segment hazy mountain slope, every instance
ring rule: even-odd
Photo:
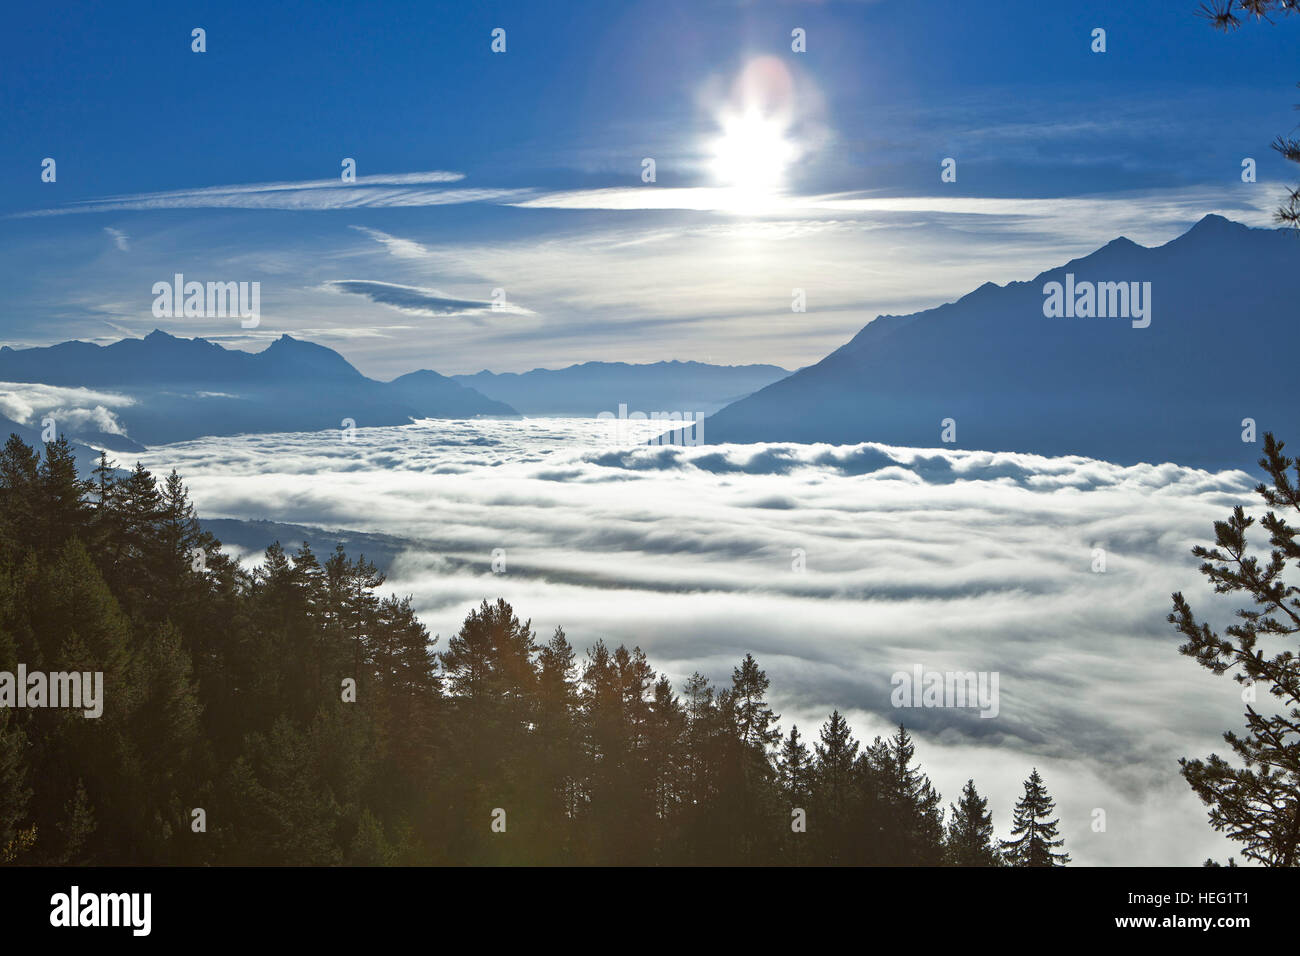
[[[524,373],[494,373],[486,371],[451,378],[530,415],[568,415],[594,417],[604,411],[617,413],[619,404],[627,404],[629,412],[682,411],[709,413],[788,375],[788,370],[772,365],[720,366],[705,363],[672,361],[638,365],[624,363],[590,362],[559,369],[537,369]]]
[[[1259,446],[1241,442],[1242,420],[1249,417],[1300,446],[1300,410],[1291,389],[1300,343],[1296,278],[1300,271],[1300,242],[1282,231],[1253,229],[1209,215],[1184,235],[1160,247],[1145,248],[1121,237],[1090,255],[1023,282],[983,286],[956,302],[909,316],[881,316],[828,357],[708,417],[704,432],[707,443],[774,441],[853,443],[868,441],[927,447],[941,445],[941,420],[956,419],[956,447],[1094,456],[1120,462],[1167,461],[1215,467],[1253,465]],[[1045,318],[1044,283],[1064,280],[1068,272],[1078,281],[1150,281],[1152,306],[1150,327],[1136,328],[1125,318]]]
[[[347,554],[354,559],[363,557],[384,573],[388,573],[397,557],[414,546],[412,541],[388,535],[338,530],[298,524],[257,520],[203,518],[200,523],[204,530],[211,532],[229,549],[238,549],[260,562],[267,547],[277,541],[290,553],[295,552],[305,541],[322,560],[331,553],[338,544],[342,544]]]
[[[104,347],[78,341],[22,350],[0,348],[0,381],[104,389],[129,399],[110,408],[132,441],[155,444],[213,435],[340,428],[348,418],[358,426],[401,425],[415,418],[458,418],[518,415],[512,408],[429,370],[416,372],[389,383],[367,378],[332,349],[283,335],[260,353],[226,349],[202,339],[181,339],[156,330],[142,339],[126,339]],[[110,443],[102,433],[78,432],[70,420],[58,426],[75,438]],[[115,438],[111,447],[129,449],[134,444]]]
[[[460,383],[454,379],[429,370],[419,370],[396,378],[389,385],[389,391],[421,407],[438,407],[443,413],[437,417],[451,417],[468,418],[478,415],[517,416],[517,410],[507,403],[488,398],[478,390]]]

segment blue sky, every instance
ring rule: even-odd
[[[1123,234],[1143,243],[1167,241],[1208,211],[1264,226],[1290,173],[1267,145],[1294,128],[1300,18],[1222,36],[1195,15],[1196,0],[1125,3],[654,2],[537,4],[82,4],[14,9],[0,38],[4,140],[0,153],[0,276],[9,295],[2,341],[18,346],[81,338],[102,342],[159,328],[255,350],[285,331],[336,347],[367,372],[384,378],[421,366],[445,371],[516,370],[588,360],[810,363],[843,342],[875,315],[928,308],[983,283],[1025,278]],[[151,284],[180,272],[190,279],[261,282],[262,323],[250,331],[227,319],[155,319]],[[1240,182],[1242,157],[1258,160],[1258,183]],[[957,182],[939,181],[944,157],[957,159]],[[340,182],[343,158],[356,159],[358,182]],[[791,313],[792,289],[805,289],[809,311]],[[191,28],[206,30],[206,53],[191,52]],[[41,182],[42,158],[56,159],[57,181]],[[1106,29],[1106,53],[1090,51],[1093,28]],[[506,53],[491,52],[491,30],[506,30]],[[806,53],[791,51],[791,29],[806,30]],[[642,183],[643,158],[655,159],[656,182]],[[508,309],[487,309],[495,288],[503,290]]]

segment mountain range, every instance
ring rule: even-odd
[[[1300,413],[1291,391],[1300,332],[1295,276],[1300,275],[1300,242],[1284,230],[1254,229],[1211,214],[1171,242],[1147,248],[1121,236],[1094,252],[1019,283],[985,284],[957,301],[908,316],[880,315],[827,357],[792,374],[775,365],[716,366],[695,362],[663,362],[645,365],[599,362],[526,372],[447,376],[425,369],[385,382],[368,378],[332,349],[285,335],[253,354],[158,331],[104,346],[74,341],[40,348],[0,348],[0,382],[96,390],[104,394],[43,396],[62,433],[84,445],[122,451],[209,435],[338,429],[349,418],[359,427],[404,424],[415,418],[539,415],[594,416],[626,404],[630,411],[704,412],[707,444],[769,442],[854,444],[864,442],[1095,457],[1123,464],[1169,461],[1199,467],[1253,469],[1266,429],[1300,446]],[[0,387],[0,428],[34,441],[44,414],[20,384]]]
[[[619,404],[627,404],[629,412],[676,411],[709,414],[790,374],[788,370],[774,365],[720,366],[697,362],[665,361],[638,365],[616,362],[589,362],[560,369],[536,369],[523,373],[494,373],[485,370],[471,375],[453,375],[454,381],[506,403],[527,415],[595,417],[605,410],[617,415]]]
[[[630,411],[683,411],[706,414],[789,373],[776,365],[718,366],[695,362],[663,362],[644,365],[592,362],[557,370],[537,369],[523,374],[483,372],[449,377],[424,368],[385,382],[368,378],[332,349],[284,334],[259,353],[230,349],[201,338],[180,338],[157,329],[140,339],[128,338],[105,346],[79,341],[26,349],[0,348],[0,381],[21,395],[23,403],[35,408],[35,398],[23,393],[22,384],[96,390],[98,395],[68,395],[55,415],[59,432],[87,445],[122,452],[205,436],[339,428],[349,418],[359,427],[403,424],[418,418],[518,417],[521,413],[594,417],[626,403]],[[40,412],[29,417],[30,425],[0,418],[0,428],[17,432],[30,442],[39,432]]]
[[[106,346],[76,341],[29,349],[0,348],[0,381],[109,390],[121,399],[110,407],[121,434],[73,419],[59,423],[60,433],[117,451],[211,435],[337,429],[349,418],[359,427],[406,424],[414,418],[518,417],[514,409],[429,370],[416,371],[387,383],[368,378],[332,349],[283,335],[259,353],[228,349],[202,338],[184,339],[156,330],[141,339],[125,339]]]
[[[1300,409],[1293,389],[1300,346],[1300,241],[1285,230],[1256,229],[1209,214],[1183,235],[1163,245],[1146,248],[1123,237],[1026,282],[987,283],[953,303],[907,316],[881,315],[824,359],[731,404],[705,420],[706,443],[791,441],[845,444],[869,441],[916,447],[946,447],[1095,457],[1122,463],[1170,461],[1198,467],[1254,467],[1265,429],[1300,448]],[[1149,315],[1119,315],[1123,291],[1134,294]],[[1097,312],[1104,298],[1110,317],[1079,317],[1079,312]],[[1071,291],[1073,309],[1063,312],[1060,299]],[[1244,441],[1253,422],[1255,442]]]

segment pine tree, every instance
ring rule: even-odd
[[[980,796],[972,780],[968,780],[962,791],[961,801],[956,805],[950,805],[951,816],[947,831],[945,847],[947,862],[956,866],[1002,866],[1002,858],[994,843],[994,830],[991,813],[987,809],[987,799]]]
[[[506,862],[493,855],[507,848],[501,842],[485,843],[486,830],[477,823],[494,807],[523,806],[523,771],[528,764],[527,739],[536,711],[535,635],[529,622],[520,622],[507,602],[500,598],[494,605],[485,600],[467,615],[459,632],[448,640],[447,649],[440,655],[448,701],[448,735],[443,738],[460,775],[448,784],[453,817],[465,821],[454,829],[454,852],[475,856],[483,862]]]
[[[808,827],[817,823],[815,819],[810,823],[808,816],[815,782],[815,770],[811,754],[796,726],[792,726],[790,733],[782,742],[776,757],[776,786],[778,797],[775,808],[773,825],[780,827],[783,861],[793,864],[800,864],[810,861],[812,853]],[[797,811],[803,812],[802,827],[798,832],[792,829]]]
[[[38,453],[24,443],[18,435],[12,433],[0,453],[0,541],[5,551],[20,559],[29,551],[42,545],[42,519],[40,514],[39,473],[40,461]]]
[[[121,531],[120,523],[121,511],[118,495],[118,480],[117,469],[105,452],[101,451],[100,459],[93,471],[90,487],[91,528],[88,545],[105,575],[109,569],[109,555],[114,553]]]
[[[1012,841],[1002,841],[1002,851],[1009,865],[1023,867],[1039,867],[1062,866],[1070,862],[1069,854],[1052,852],[1063,845],[1063,839],[1057,839],[1058,820],[1048,818],[1056,807],[1046,790],[1039,772],[1034,768],[1024,784],[1025,792],[1013,811]]]
[[[224,863],[243,865],[330,865],[340,863],[345,853],[335,839],[343,810],[334,794],[321,785],[320,772],[309,734],[294,727],[288,719],[281,716],[268,734],[250,735],[246,754],[235,761],[222,785],[222,801],[211,814],[214,819],[238,821],[238,828],[224,848]]]
[[[1270,552],[1266,560],[1251,554],[1246,532],[1257,522],[1238,505],[1226,521],[1215,522],[1216,547],[1195,546],[1192,553],[1203,561],[1199,569],[1218,593],[1240,595],[1253,605],[1237,610],[1237,622],[1225,628],[1222,636],[1206,623],[1199,622],[1181,592],[1173,595],[1174,610],[1167,618],[1187,640],[1178,650],[1218,676],[1236,668],[1234,679],[1244,687],[1243,700],[1255,701],[1256,687],[1267,690],[1283,709],[1276,714],[1246,706],[1246,736],[1227,731],[1223,737],[1245,766],[1234,766],[1219,756],[1180,761],[1184,777],[1203,802],[1210,806],[1210,825],[1243,844],[1243,857],[1271,866],[1300,866],[1300,659],[1293,648],[1270,651],[1282,639],[1300,636],[1300,598],[1283,577],[1289,563],[1300,559],[1300,529],[1286,522],[1287,512],[1300,512],[1300,464],[1283,454],[1284,444],[1266,433],[1260,465],[1272,479],[1272,488],[1260,483],[1256,490],[1270,510],[1258,521],[1269,537]]]
[[[336,626],[342,638],[349,642],[351,649],[351,673],[359,675],[363,672],[366,659],[366,645],[370,637],[379,603],[373,591],[384,583],[385,577],[372,563],[366,561],[363,555],[355,561],[350,561],[340,543],[335,552],[323,565],[324,586],[327,596],[323,611]]]
[[[144,797],[136,800],[136,810],[142,818],[142,841],[153,858],[171,863],[185,862],[176,856],[181,852],[176,837],[190,832],[187,806],[200,788],[199,774],[204,753],[200,740],[200,716],[202,708],[192,679],[189,655],[183,650],[180,633],[167,621],[150,634],[137,636],[130,667],[137,698],[128,730],[136,754],[136,783]]]
[[[777,757],[778,776],[783,795],[792,807],[804,807],[808,801],[813,782],[814,770],[809,750],[800,736],[797,726],[792,726],[789,736],[784,741]]]
[[[579,704],[576,656],[561,627],[557,626],[549,642],[539,650],[537,731],[536,735],[545,797],[556,819],[554,826],[567,830],[578,813],[581,794],[581,777],[577,721]]]
[[[200,526],[193,506],[188,496],[188,491],[178,473],[173,469],[164,482],[161,493],[159,529],[162,546],[177,569],[192,569],[195,550],[203,551]],[[205,552],[204,564],[207,556]]]
[[[687,784],[687,802],[693,806],[701,806],[709,800],[714,785],[710,764],[712,738],[717,726],[715,692],[708,679],[698,672],[694,672],[684,685],[683,701],[687,719],[685,769]]]
[[[165,600],[164,589],[171,574],[171,562],[160,534],[160,525],[163,514],[162,498],[153,475],[138,462],[135,469],[117,485],[119,512],[117,533],[107,565],[107,577],[128,613],[141,612],[155,620],[161,618]]]
[[[41,547],[53,551],[72,538],[86,541],[90,517],[90,510],[85,500],[92,483],[79,477],[74,452],[66,437],[60,436],[57,440],[46,443],[44,455],[38,469],[38,479],[41,489],[40,502],[37,513],[40,519]]]
[[[94,469],[91,485],[94,496],[93,505],[96,511],[104,511],[111,507],[113,491],[116,485],[116,467],[109,459],[106,451],[101,450],[100,458]]]
[[[668,675],[660,675],[653,688],[650,706],[648,761],[652,781],[655,813],[661,822],[674,821],[684,801],[685,764],[682,753],[687,724],[687,717],[680,699],[673,691]]]
[[[916,748],[904,727],[900,726],[897,733],[888,740],[888,758],[884,763],[884,772],[879,778],[884,782],[883,795],[887,811],[886,825],[893,851],[890,863],[908,865],[938,865],[942,860],[943,836],[943,815],[940,796],[925,773],[913,763]]]
[[[767,704],[765,697],[770,681],[765,672],[759,668],[751,653],[746,655],[740,666],[733,670],[732,681],[733,700],[736,710],[736,724],[742,744],[747,748],[754,748],[761,756],[776,741],[780,739],[780,733],[775,724],[778,717]]]
[[[853,738],[851,728],[837,709],[820,729],[820,742],[815,744],[816,760],[815,770],[819,789],[829,802],[832,812],[840,812],[847,804],[854,763],[859,749],[859,742]]]
[[[774,785],[774,771],[768,751],[780,737],[777,716],[767,704],[766,694],[771,682],[751,654],[747,654],[740,665],[733,669],[730,697],[737,749],[734,754],[736,778],[731,788],[734,793],[734,810],[730,815],[735,830],[730,839],[741,862],[756,862],[776,838],[778,831],[774,817],[780,812]]]
[[[850,862],[855,858],[854,848],[846,845],[845,839],[857,809],[856,764],[860,744],[852,735],[850,726],[838,710],[834,710],[828,720],[820,729],[819,742],[814,744],[815,757],[814,776],[815,783],[813,807],[808,815],[818,821],[813,829],[821,860],[828,863]]]

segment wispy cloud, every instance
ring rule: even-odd
[[[105,227],[104,231],[113,241],[116,248],[122,251],[129,251],[128,238],[129,238],[125,232],[111,227]]]
[[[1030,226],[1037,221],[1058,229],[1065,224],[1101,221],[1109,231],[1124,223],[1147,224],[1147,228],[1167,228],[1168,224],[1197,219],[1207,213],[1220,211],[1250,225],[1269,225],[1274,198],[1267,183],[1233,200],[1226,200],[1224,190],[1201,187],[1080,197],[1030,199],[931,195],[893,196],[856,192],[813,195],[754,195],[741,190],[712,187],[623,187],[551,192],[508,203],[521,208],[618,211],[647,210],[709,211],[754,217],[911,214],[964,216],[1019,220]]]
[[[521,203],[521,212],[553,210],[542,233],[479,239],[428,231],[395,233],[353,225],[387,254],[364,265],[377,280],[454,290],[450,298],[478,298],[465,292],[503,286],[546,320],[544,342],[520,325],[497,325],[487,337],[440,339],[441,354],[458,356],[447,370],[514,369],[592,359],[651,361],[672,357],[738,362],[780,360],[789,367],[819,360],[879,314],[907,314],[954,300],[987,282],[1022,281],[1093,251],[1122,234],[1144,245],[1164,244],[1213,210],[1248,224],[1268,226],[1273,199],[1269,188],[1258,184],[1238,190],[1189,187],[1077,198],[1024,199],[839,193],[807,197],[778,197],[763,215],[738,215],[714,209],[725,190],[636,188],[547,193]],[[791,298],[794,288],[806,290],[807,311],[792,319]]]
[[[154,328],[149,287],[179,269],[262,279],[268,328],[313,337],[348,337],[348,358],[379,377],[410,371],[412,351],[437,349],[439,371],[515,370],[593,360],[649,362],[672,358],[730,363],[773,362],[791,367],[818,361],[880,314],[908,314],[952,301],[986,282],[1022,281],[1099,248],[1121,234],[1149,247],[1171,240],[1210,211],[1253,225],[1267,226],[1280,188],[1265,182],[1233,187],[1186,186],[1094,195],[1033,199],[855,191],[776,196],[748,207],[726,188],[640,187],[579,190],[514,190],[474,212],[498,220],[499,229],[462,229],[463,217],[378,214],[372,209],[312,223],[268,214],[258,230],[232,220],[215,229],[210,216],[180,223],[133,220],[129,254],[89,258],[77,280],[41,289],[15,265],[15,295],[31,290],[10,325],[10,343],[100,335],[104,319],[137,335]],[[324,208],[348,199],[347,189],[320,182],[242,186],[243,193],[141,194],[138,202],[302,202]],[[363,190],[442,190],[450,174],[428,173],[429,185],[362,182]],[[186,321],[186,333],[244,341],[218,322]],[[397,314],[423,319],[397,337],[383,334]],[[492,289],[507,290],[505,308],[491,311]],[[807,312],[790,311],[795,289],[804,290]],[[21,264],[32,254],[14,242],[10,260]]]
[[[32,217],[128,210],[150,210],[216,208],[308,211],[376,207],[412,207],[494,201],[501,202],[518,200],[532,193],[526,189],[446,189],[444,185],[464,180],[464,174],[456,172],[429,171],[412,173],[360,176],[350,183],[340,180],[320,180],[242,184],[115,196],[72,203],[65,206],[17,213],[14,217]]]
[[[498,302],[456,298],[445,295],[437,290],[371,280],[335,280],[327,283],[326,287],[334,291],[364,296],[372,301],[408,314],[445,317],[479,315],[492,312],[501,312],[519,315],[532,315],[531,311],[502,299]]]
[[[416,241],[393,236],[378,230],[354,224],[351,228],[368,236],[383,245],[388,252],[393,256],[400,259],[419,260],[427,257],[429,253],[425,247]]]

